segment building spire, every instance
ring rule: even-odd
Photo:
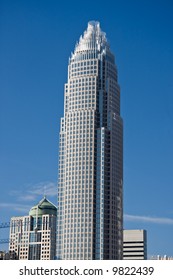
[[[44,199],[46,199],[46,186],[44,186]]]
[[[84,33],[82,37],[81,35],[79,41],[76,45],[74,53],[81,52],[81,51],[94,50],[98,49],[99,50],[102,48],[109,48],[109,45],[106,38],[106,33],[102,31],[100,27],[100,23],[97,21],[90,21],[89,20],[87,29]]]

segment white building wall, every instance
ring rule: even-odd
[[[123,233],[123,259],[126,260],[131,260],[135,259],[142,260],[147,259],[147,235],[146,230],[124,230]]]
[[[42,216],[41,227],[40,229],[32,229],[32,216],[16,217],[11,218],[10,233],[10,237],[9,252],[13,252],[17,255],[19,260],[37,259],[46,260],[50,260],[55,258],[56,244],[56,216],[47,214]]]

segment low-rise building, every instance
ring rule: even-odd
[[[123,233],[123,259],[126,260],[146,260],[147,258],[147,234],[146,230],[140,230],[136,229],[138,230],[124,230]]]
[[[150,259],[153,260],[173,260],[173,256],[163,255],[153,255],[155,256],[151,256]]]

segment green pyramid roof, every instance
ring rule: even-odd
[[[29,214],[31,216],[41,216],[47,214],[55,215],[57,214],[57,210],[56,206],[52,204],[45,196],[39,203],[31,208]]]

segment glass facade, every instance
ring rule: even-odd
[[[61,120],[59,151],[58,203],[57,222],[57,259],[78,259],[82,260],[103,259],[122,259],[122,235],[123,223],[122,216],[123,212],[122,203],[123,159],[123,149],[122,120],[120,116],[120,91],[117,79],[117,71],[114,60],[114,56],[111,52],[105,33],[101,31],[100,27],[98,22],[89,22],[88,27],[81,38],[69,60],[68,71],[68,81],[65,85],[64,94],[64,116]]]

